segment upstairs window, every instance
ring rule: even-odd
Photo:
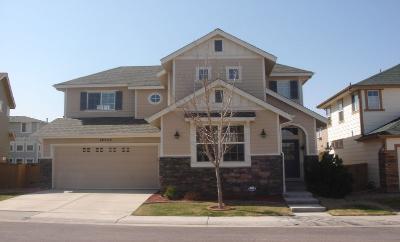
[[[211,76],[210,78],[210,68],[206,67],[199,67],[197,70],[197,80],[200,81],[210,80]]]
[[[223,101],[223,90],[215,90],[215,103],[222,103]]]
[[[97,92],[91,91],[89,92],[81,92],[80,95],[80,110],[99,110],[103,111],[112,110],[122,110],[122,91],[109,91]]]
[[[379,90],[367,90],[367,109],[370,110],[378,110],[382,109],[381,102],[381,98],[380,94],[381,94]]]
[[[328,120],[328,125],[331,125],[331,107],[330,106],[325,109],[327,118]]]
[[[222,52],[223,50],[223,44],[222,40],[214,40],[214,51],[217,52]]]
[[[26,148],[27,151],[33,151],[34,150],[34,146],[32,145],[27,145]]]
[[[241,79],[240,76],[241,72],[240,74],[240,67],[227,67],[227,79],[230,81],[236,81]]]
[[[158,93],[153,93],[149,95],[148,100],[151,104],[159,104],[161,101],[161,95]]]
[[[352,111],[354,112],[358,112],[359,110],[359,97],[358,93],[353,93],[351,97],[352,101]]]
[[[21,132],[23,133],[27,132],[27,123],[21,123]]]
[[[299,99],[299,92],[298,81],[294,80],[281,80],[277,81],[269,81],[269,85],[271,90],[287,98],[292,99]]]
[[[339,122],[343,122],[344,120],[343,102],[343,99],[341,99],[337,101],[337,106],[339,118]]]

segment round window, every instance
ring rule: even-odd
[[[161,102],[161,95],[158,93],[152,93],[151,95],[150,93],[148,100],[149,98],[149,102],[153,104],[157,104]]]

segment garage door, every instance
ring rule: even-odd
[[[83,147],[79,146],[56,146],[54,149],[54,184],[54,188],[61,189],[141,189],[158,188],[158,157],[157,146],[87,146]]]

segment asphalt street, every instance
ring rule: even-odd
[[[331,242],[358,241],[362,242],[375,241],[399,241],[400,235],[400,227],[311,227],[303,228],[297,227],[275,228],[252,228],[232,227],[228,228],[224,227],[169,227],[110,225],[72,224],[60,224],[21,222],[0,222],[0,241],[111,241],[171,241],[175,242],[186,241],[227,241],[231,242],[236,241],[270,241],[291,242],[302,241],[306,242],[323,241]]]

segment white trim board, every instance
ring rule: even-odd
[[[232,89],[233,92],[253,102],[266,109],[274,112],[289,120],[292,120],[293,116],[255,97],[245,92],[222,80],[217,80],[209,84],[209,89],[214,88],[220,86],[224,87],[228,89]],[[154,121],[162,116],[188,102],[193,98],[203,94],[205,92],[204,88],[201,88],[192,94],[187,96],[164,109],[148,118],[145,119],[150,123]]]

